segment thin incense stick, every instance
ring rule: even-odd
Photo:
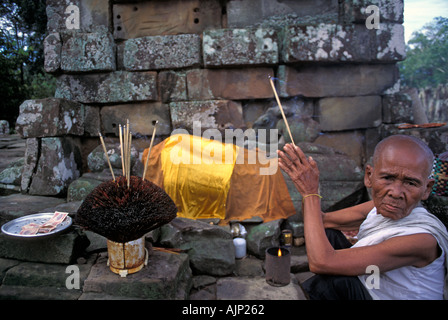
[[[107,149],[102,136],[100,132],[98,131],[101,142],[104,152],[105,155],[111,172],[113,179],[114,183],[115,181],[115,176],[111,165],[110,160],[108,156]]]
[[[153,144],[153,143],[155,136],[156,132],[156,128],[158,121],[156,121],[154,125],[154,127],[151,139],[150,146],[148,151],[147,158],[145,164],[143,175],[142,179],[143,178],[144,180],[146,175],[148,163],[149,162],[149,158]]]
[[[124,155],[123,136],[123,132],[121,124],[119,126],[119,136],[120,140],[121,158],[122,164],[123,176],[125,176],[125,170],[124,159]]]
[[[293,145],[295,145],[287,120],[286,116],[285,115],[276,90],[271,76],[269,76],[270,83],[272,87],[273,91],[279,107],[283,118],[286,125],[286,127]]]
[[[127,182],[128,190],[130,186],[131,170],[131,151],[132,135],[130,131],[128,131],[129,136],[128,139],[128,173],[127,171],[128,178]]]

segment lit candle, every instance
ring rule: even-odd
[[[233,241],[235,248],[235,257],[238,259],[244,258],[246,255],[246,240],[243,238],[234,238]]]
[[[289,248],[292,246],[292,234],[291,230],[286,229],[282,231],[282,243],[284,247]]]
[[[271,247],[266,250],[265,271],[266,269],[266,282],[273,286],[287,286],[290,282],[290,252],[288,249],[279,247]]]

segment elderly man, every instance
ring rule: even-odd
[[[319,186],[319,171],[316,163],[311,157],[307,158],[299,147],[289,144],[279,153],[279,165],[291,178],[302,197],[306,246],[310,270],[317,274],[305,282],[303,286],[311,299],[443,299],[445,270],[447,265],[448,235],[446,228],[438,219],[419,206],[419,202],[429,196],[434,180],[430,178],[433,160],[433,153],[421,140],[409,136],[397,135],[386,138],[377,145],[374,153],[372,166],[367,165],[364,180],[366,187],[371,189],[372,200],[350,208],[322,214],[320,203]],[[339,231],[359,229],[358,242],[352,247]],[[373,284],[371,276],[372,269],[378,271],[378,278]]]

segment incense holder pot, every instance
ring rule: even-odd
[[[148,258],[148,252],[145,246],[145,236],[138,239],[124,243],[107,240],[108,258],[108,264],[112,272],[118,274],[122,277],[126,277],[127,274],[135,273],[141,270],[147,264]]]

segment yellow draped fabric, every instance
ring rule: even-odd
[[[280,219],[284,219],[296,213],[287,187],[280,169],[277,170],[277,159],[265,160],[262,152],[258,150],[249,150],[229,144],[225,144],[196,136],[184,135],[173,135],[153,147],[148,162],[148,169],[145,177],[165,190],[178,207],[178,216],[194,219],[207,218],[221,218],[221,224],[226,224],[232,220],[242,220],[257,216],[262,218],[264,222]],[[144,165],[148,154],[148,149],[144,149],[142,160]],[[274,172],[261,174],[267,168],[275,169]],[[250,159],[255,157],[258,160],[254,163]]]
[[[217,218],[224,219],[226,215],[225,205],[230,185],[230,181],[239,147],[232,144],[227,144],[191,135],[175,135],[168,138],[161,153],[162,170],[164,174],[163,183],[165,189],[179,209],[178,216],[195,219],[200,218]]]

